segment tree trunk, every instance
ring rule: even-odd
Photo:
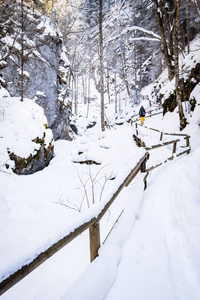
[[[167,3],[166,5],[166,0],[164,2],[165,15],[165,19],[167,32],[169,44],[169,52],[172,59],[174,55],[173,42],[173,30],[171,28],[170,22],[169,11]]]
[[[88,118],[89,114],[89,110],[90,98],[90,68],[89,68],[88,83],[88,89],[87,93],[88,91],[87,96],[87,113],[86,117]]]
[[[25,1],[21,0],[21,70],[20,74],[21,80],[20,79],[21,85],[21,100],[23,103],[24,95],[24,2]]]
[[[110,90],[110,85],[109,81],[110,81],[109,69],[107,67],[107,89],[108,99],[109,103],[111,103]]]
[[[102,22],[103,18],[102,13],[102,0],[99,0],[99,47],[100,65],[100,80],[101,98],[101,127],[102,131],[105,131],[105,125],[104,108],[104,76],[103,59],[103,39]]]
[[[121,113],[121,103],[120,90],[118,94],[118,99],[119,109],[119,113]]]
[[[179,86],[179,59],[178,40],[178,18],[179,4],[178,0],[175,0],[175,4],[174,21],[174,46],[175,64],[175,84],[176,96],[176,100],[178,108],[180,123],[180,130],[184,129],[186,125],[186,120],[184,116],[181,100]]]
[[[87,98],[87,94],[86,96],[87,91],[86,76],[85,77],[83,73],[82,76],[82,96],[84,100],[84,105],[88,104],[87,103],[87,99],[86,101]]]
[[[114,78],[115,86],[114,84],[115,90],[115,113],[119,112],[118,111],[117,106],[117,80],[116,71],[114,74]]]
[[[188,55],[190,52],[190,4],[188,0],[188,4],[187,19],[187,45]]]
[[[123,49],[122,42],[120,39],[120,48],[121,60],[122,70],[123,78],[127,92],[129,97],[130,97],[130,92],[129,85],[127,77],[126,66],[126,62],[125,49]]]
[[[161,4],[159,8],[158,3],[158,1],[157,0],[153,0],[154,2],[154,6],[156,15],[158,22],[161,38],[161,40],[164,56],[168,71],[168,76],[169,80],[172,80],[174,76],[174,70],[172,64],[172,57],[170,56],[170,52],[168,46],[165,32],[164,27],[164,18],[163,20],[164,12],[162,6],[164,4]],[[160,13],[161,10],[161,15]]]
[[[134,40],[134,67],[135,81],[135,88],[137,85],[137,81],[138,83],[137,76],[137,56],[136,47],[136,43]]]
[[[78,96],[77,93],[78,95],[78,90],[77,81],[78,83],[77,76],[78,78],[77,73],[75,73],[74,76],[74,86],[73,84],[74,88],[74,114],[77,115],[78,113],[78,107],[77,100]]]

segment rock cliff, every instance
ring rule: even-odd
[[[58,29],[49,19],[30,7],[24,6],[23,9],[17,1],[11,1],[5,0],[0,7],[0,14],[2,17],[0,25],[0,84],[9,92],[12,97],[20,96],[22,89],[22,77],[23,79],[23,96],[33,100],[43,108],[48,122],[48,126],[52,129],[53,133],[54,139],[63,138],[70,139],[69,118],[71,111],[71,105],[68,97],[69,93],[68,89],[69,63],[61,35]]]

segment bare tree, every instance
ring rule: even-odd
[[[176,100],[178,108],[180,123],[180,128],[181,130],[185,128],[186,124],[186,120],[184,116],[181,100],[180,92],[179,87],[179,58],[178,39],[178,20],[179,4],[179,0],[175,0],[174,22],[174,48],[175,66],[175,82],[176,96]]]
[[[172,80],[174,76],[173,59],[173,39],[172,32],[170,24],[169,15],[166,0],[157,1],[159,0],[153,0],[154,4],[155,11],[158,22],[161,38],[162,47],[164,56],[168,71],[168,74],[169,80]],[[170,42],[167,42],[167,33],[168,35],[168,41]]]
[[[101,167],[96,173],[96,174],[92,173],[92,171],[90,166],[89,164],[88,172],[83,174],[82,177],[78,171],[78,174],[79,180],[82,186],[83,190],[83,198],[78,201],[75,201],[78,203],[73,203],[65,193],[62,194],[59,199],[59,202],[54,202],[56,203],[76,211],[80,212],[82,211],[82,207],[85,201],[86,201],[87,207],[89,208],[98,201],[100,202],[102,199],[103,193],[108,180],[111,180],[113,177],[112,173],[107,174],[102,172],[104,171],[103,170],[106,166]]]
[[[21,70],[20,74],[21,80],[21,101],[23,101],[24,97],[24,2],[25,1],[21,0]]]
[[[103,57],[103,32],[102,28],[103,16],[102,11],[103,9],[102,4],[102,0],[99,0],[99,51],[100,69],[100,81],[101,105],[101,127],[102,131],[105,131],[105,125],[104,108],[104,74]]]

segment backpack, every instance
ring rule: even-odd
[[[145,117],[145,113],[146,113],[144,108],[142,107],[141,106],[139,113],[140,117]]]

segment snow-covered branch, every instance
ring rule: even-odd
[[[125,35],[130,32],[138,30],[139,31],[141,31],[153,37],[154,38],[142,37],[135,38],[132,40],[146,40],[157,41],[161,41],[161,37],[152,31],[145,29],[141,27],[135,26],[131,26],[133,27],[128,27],[121,32],[120,34],[116,35],[115,36],[110,38],[109,40],[105,41],[105,45],[118,39],[122,36]]]

